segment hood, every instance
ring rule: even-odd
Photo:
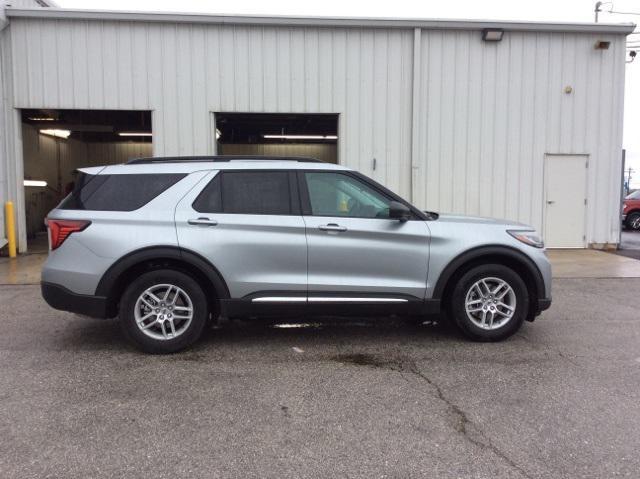
[[[500,219],[481,217],[461,215],[451,214],[440,214],[438,221],[450,223],[456,223],[496,225],[502,225],[510,227],[516,227],[526,229],[535,230],[534,228],[526,224],[513,221]]]

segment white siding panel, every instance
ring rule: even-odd
[[[616,243],[619,229],[618,208],[620,165],[623,52],[623,37],[606,38],[612,42],[610,50],[594,50],[594,44],[601,36],[590,34],[507,32],[500,43],[482,42],[479,32],[423,31],[421,47],[421,83],[417,103],[421,113],[419,120],[418,158],[413,160],[420,168],[414,188],[414,199],[420,206],[445,212],[501,217],[531,224],[541,230],[544,222],[543,169],[545,153],[564,154],[586,154],[590,157],[587,243]]]

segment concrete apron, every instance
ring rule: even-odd
[[[546,251],[553,266],[553,272],[554,278],[640,278],[640,261],[596,250],[572,250],[555,249]],[[40,280],[40,273],[42,265],[47,257],[46,253],[19,255],[15,260],[4,257],[0,258],[0,285],[31,284],[38,284]]]
[[[554,278],[636,278],[640,277],[640,261],[633,259],[601,251],[588,249],[553,249],[547,250],[547,254],[552,264]]]

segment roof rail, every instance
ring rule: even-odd
[[[240,155],[220,155],[216,156],[194,156],[172,157],[157,157],[139,158],[130,160],[125,164],[139,164],[162,163],[178,163],[201,162],[220,162],[241,161],[245,160],[250,161],[292,161],[301,162],[324,163],[323,161],[315,158],[305,157],[290,157],[268,156]]]

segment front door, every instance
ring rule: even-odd
[[[547,155],[545,161],[545,223],[544,234],[547,247],[554,248],[585,248],[585,238],[586,211],[587,157],[583,155]]]
[[[379,302],[424,299],[426,287],[429,249],[429,230],[424,220],[414,219],[404,222],[389,218],[389,205],[391,198],[383,192],[349,172],[306,171],[300,173],[303,196],[308,196],[304,218],[308,245],[308,279],[309,301],[329,301],[338,296],[345,301],[356,298],[373,302]]]

